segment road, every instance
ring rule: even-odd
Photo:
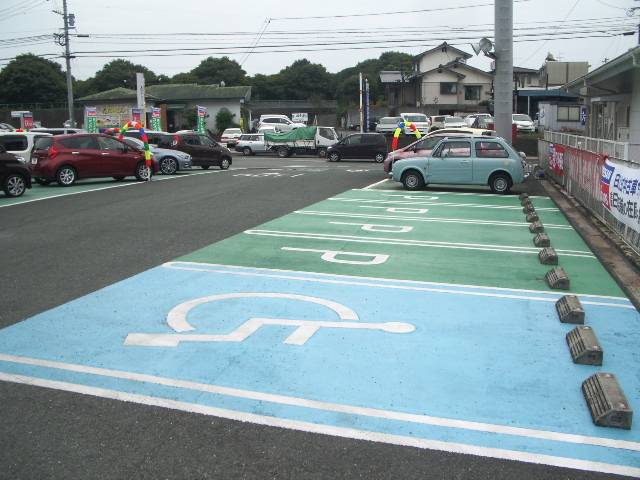
[[[49,310],[90,294],[104,295],[99,308],[120,315],[119,298],[129,307],[128,316],[143,318],[145,313],[180,291],[184,283],[172,284],[173,276],[163,273],[148,283],[143,276],[129,278],[180,258],[185,262],[222,257],[230,251],[240,261],[282,264],[283,259],[262,258],[250,243],[237,242],[245,250],[233,249],[233,236],[352,189],[359,189],[384,179],[378,165],[362,162],[331,164],[318,159],[302,158],[278,159],[237,157],[231,170],[181,176],[173,179],[84,192],[4,207],[0,197],[0,269],[2,277],[0,325],[6,332],[19,331],[26,319],[43,312],[62,323],[72,315],[75,327],[63,332],[50,323],[60,340],[46,333],[43,337],[61,345],[76,334],[103,328],[95,318],[71,305],[59,315]],[[11,382],[0,382],[0,466],[0,478],[15,479],[48,478],[357,478],[596,479],[613,478],[607,474],[385,443],[269,426],[109,398]],[[283,219],[280,230],[302,228],[304,223]],[[46,356],[47,345],[28,345],[35,357]],[[122,289],[102,289],[127,279]],[[137,280],[146,287],[126,292]],[[186,275],[183,282],[195,282],[197,277]],[[209,252],[210,245],[226,239],[222,244]],[[299,270],[318,271],[302,263]],[[33,339],[45,332],[30,330]],[[94,183],[89,188],[101,188],[108,184]]]

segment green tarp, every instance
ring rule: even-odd
[[[314,140],[316,135],[317,127],[301,127],[286,133],[264,133],[265,142],[279,143],[300,141],[303,140]]]

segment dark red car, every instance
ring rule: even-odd
[[[134,176],[140,181],[148,179],[149,171],[145,162],[144,152],[129,145],[111,136],[100,134],[73,134],[39,138],[35,142],[31,157],[30,166],[32,175],[36,182],[46,185],[55,180],[62,186],[70,186],[77,180],[81,178],[98,177],[112,177],[117,180],[121,180],[128,176]],[[158,172],[158,163],[152,159],[152,174]]]

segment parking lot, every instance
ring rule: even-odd
[[[119,216],[117,231],[100,240],[89,233],[84,241],[115,253],[127,243],[127,226],[134,225],[133,214],[122,213],[137,203],[159,202],[137,226],[134,251],[123,254],[133,266],[109,270],[110,255],[81,258],[87,284],[74,287],[64,301],[56,300],[54,285],[6,322],[0,333],[0,378],[8,382],[132,403],[145,408],[158,407],[284,429],[460,454],[470,454],[494,461],[510,460],[578,470],[566,478],[598,478],[594,473],[640,476],[640,431],[636,425],[629,431],[594,427],[580,389],[581,382],[599,368],[573,364],[564,338],[571,326],[559,322],[553,303],[565,292],[551,291],[543,279],[550,266],[541,265],[518,198],[452,188],[408,193],[382,178],[378,165],[362,162],[329,165],[317,159],[291,159],[279,165],[268,159],[238,159],[231,170],[205,172],[174,182],[143,184],[134,189],[99,190],[101,183],[79,187],[74,198],[52,198],[0,211],[10,225],[19,208],[29,215],[52,213],[63,204],[88,222],[86,232]],[[571,292],[578,295],[606,353],[604,368],[618,375],[632,404],[639,404],[640,380],[627,366],[637,361],[638,314],[611,277],[550,199],[536,196],[532,200],[559,256],[559,263],[571,276]],[[212,195],[217,199],[211,211],[225,217],[223,230],[210,233],[223,222],[212,214],[198,216],[190,209]],[[162,248],[161,235],[170,235],[171,225],[181,225],[182,244],[172,250]],[[192,203],[161,221],[169,203],[184,206],[191,187]],[[82,213],[69,202],[103,205],[94,214]],[[536,478],[536,470],[525,468],[510,472],[510,478]],[[248,212],[244,218],[221,210],[220,197],[231,210]],[[249,212],[269,199],[269,207],[258,217]],[[24,449],[27,440],[11,430],[12,440]],[[30,297],[20,290],[20,278],[12,292],[23,301]],[[18,233],[14,244],[33,245]],[[53,232],[52,244],[60,244],[65,236]],[[250,201],[237,192],[252,191]],[[387,450],[380,461],[398,452]],[[230,446],[242,441],[232,434]]]

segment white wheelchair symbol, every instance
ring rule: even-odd
[[[376,330],[389,333],[410,333],[415,330],[415,326],[408,323],[396,322],[372,323],[360,322],[356,312],[342,304],[321,298],[294,294],[268,293],[231,293],[203,297],[185,302],[173,308],[167,315],[167,323],[176,333],[163,334],[145,333],[132,333],[127,336],[124,343],[128,346],[176,347],[182,342],[242,342],[263,327],[271,325],[296,327],[294,331],[282,342],[289,345],[303,345],[322,328],[364,330]],[[196,334],[184,333],[196,330],[187,320],[189,312],[196,307],[204,304],[223,300],[240,298],[269,298],[295,300],[312,303],[324,306],[335,312],[341,320],[335,321],[269,318],[258,317],[250,318],[229,334]]]

